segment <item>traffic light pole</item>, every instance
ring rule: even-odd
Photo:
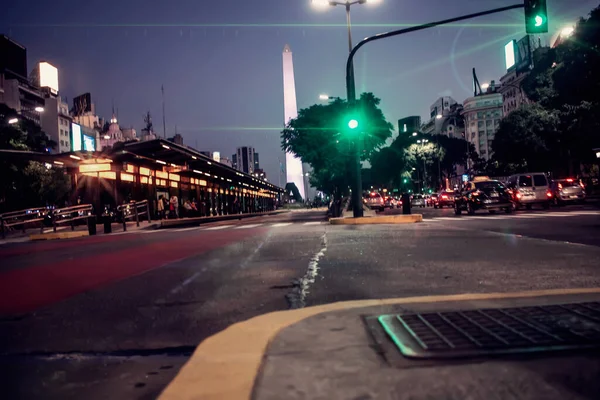
[[[428,23],[404,29],[384,33],[369,37],[364,39],[352,48],[347,60],[346,69],[346,79],[347,99],[350,112],[353,112],[356,105],[356,95],[354,74],[353,59],[357,51],[367,43],[387,38],[451,23],[506,11],[525,7],[524,3],[494,9],[453,18],[435,22]],[[361,165],[360,155],[361,155],[361,138],[359,134],[354,143],[354,151],[355,175],[352,190],[353,214],[354,218],[363,217],[362,202],[362,188]]]

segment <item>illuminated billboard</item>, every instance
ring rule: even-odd
[[[81,126],[77,124],[73,123],[72,122],[71,131],[71,151],[81,151],[82,149],[82,137]]]
[[[509,70],[515,65],[515,56],[516,52],[515,49],[516,45],[516,41],[515,40],[511,40],[510,42],[505,45],[505,57],[506,69]]]
[[[40,62],[38,67],[39,69],[39,85],[41,88],[48,87],[53,94],[57,94],[59,89],[58,82],[58,72],[57,68],[50,64],[46,62]]]
[[[214,153],[213,151],[213,160],[217,162],[220,162],[220,152],[215,151]]]
[[[96,149],[96,142],[94,136],[82,135],[83,139],[83,150],[86,151],[95,151]]]

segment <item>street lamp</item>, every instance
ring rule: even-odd
[[[39,113],[44,112],[44,107],[38,106],[37,105],[34,110]]]
[[[319,97],[319,99],[323,101],[332,100],[339,100],[342,98],[334,96],[330,96],[326,94],[320,94]]]
[[[414,137],[418,136],[417,135],[417,132],[413,132],[412,135]]]
[[[9,119],[8,120],[8,124],[12,124],[11,125],[18,123],[19,119],[18,121],[18,118],[11,118]]]
[[[436,117],[436,119],[442,119],[443,118],[442,114],[437,114]]]

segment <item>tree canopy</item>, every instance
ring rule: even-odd
[[[379,147],[391,136],[392,126],[385,118],[379,107],[380,100],[371,93],[363,93],[357,102],[355,109],[351,112],[346,101],[339,99],[325,105],[317,104],[300,110],[297,118],[291,120],[281,134],[283,150],[291,152],[310,165],[313,171],[310,177],[311,185],[329,194],[336,192],[346,192],[349,184],[349,168],[354,140],[361,140],[362,149],[361,160],[370,160]],[[360,123],[356,133],[348,129],[348,120],[355,117]]]
[[[43,164],[36,162],[8,160],[0,157],[0,167],[2,172],[0,176],[0,212],[58,203],[67,195],[70,189],[70,181],[62,169],[48,168]],[[19,118],[19,122],[14,124],[8,124],[8,116],[17,115],[16,111],[11,109],[5,105],[0,104],[0,149],[11,150],[44,152],[56,145],[41,130],[38,125],[24,118]]]

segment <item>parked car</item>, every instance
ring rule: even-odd
[[[470,216],[478,210],[484,209],[492,213],[498,210],[503,210],[507,213],[511,213],[513,209],[513,205],[511,199],[511,195],[507,187],[499,181],[491,179],[487,177],[476,177],[471,181],[466,183],[462,193],[456,197],[455,210],[455,215],[461,215],[462,211],[466,211]]]
[[[454,207],[455,197],[456,193],[452,190],[444,190],[437,194],[437,197],[434,204],[434,208],[453,207]]]
[[[385,205],[384,198],[377,192],[370,192],[368,195],[363,197],[363,200],[368,207],[375,210],[384,211],[385,207]]]
[[[412,196],[411,202],[411,206],[416,207],[425,207],[425,199],[423,195],[420,194],[416,194]]]
[[[552,195],[547,177],[544,173],[527,173],[525,174],[518,174],[510,176],[507,183],[512,199],[516,209],[522,208],[531,209],[533,205],[541,205],[545,210],[549,208]]]
[[[585,187],[581,181],[571,178],[555,180],[550,184],[550,191],[552,195],[551,200],[554,205],[564,205],[565,203],[584,202],[586,197]]]

